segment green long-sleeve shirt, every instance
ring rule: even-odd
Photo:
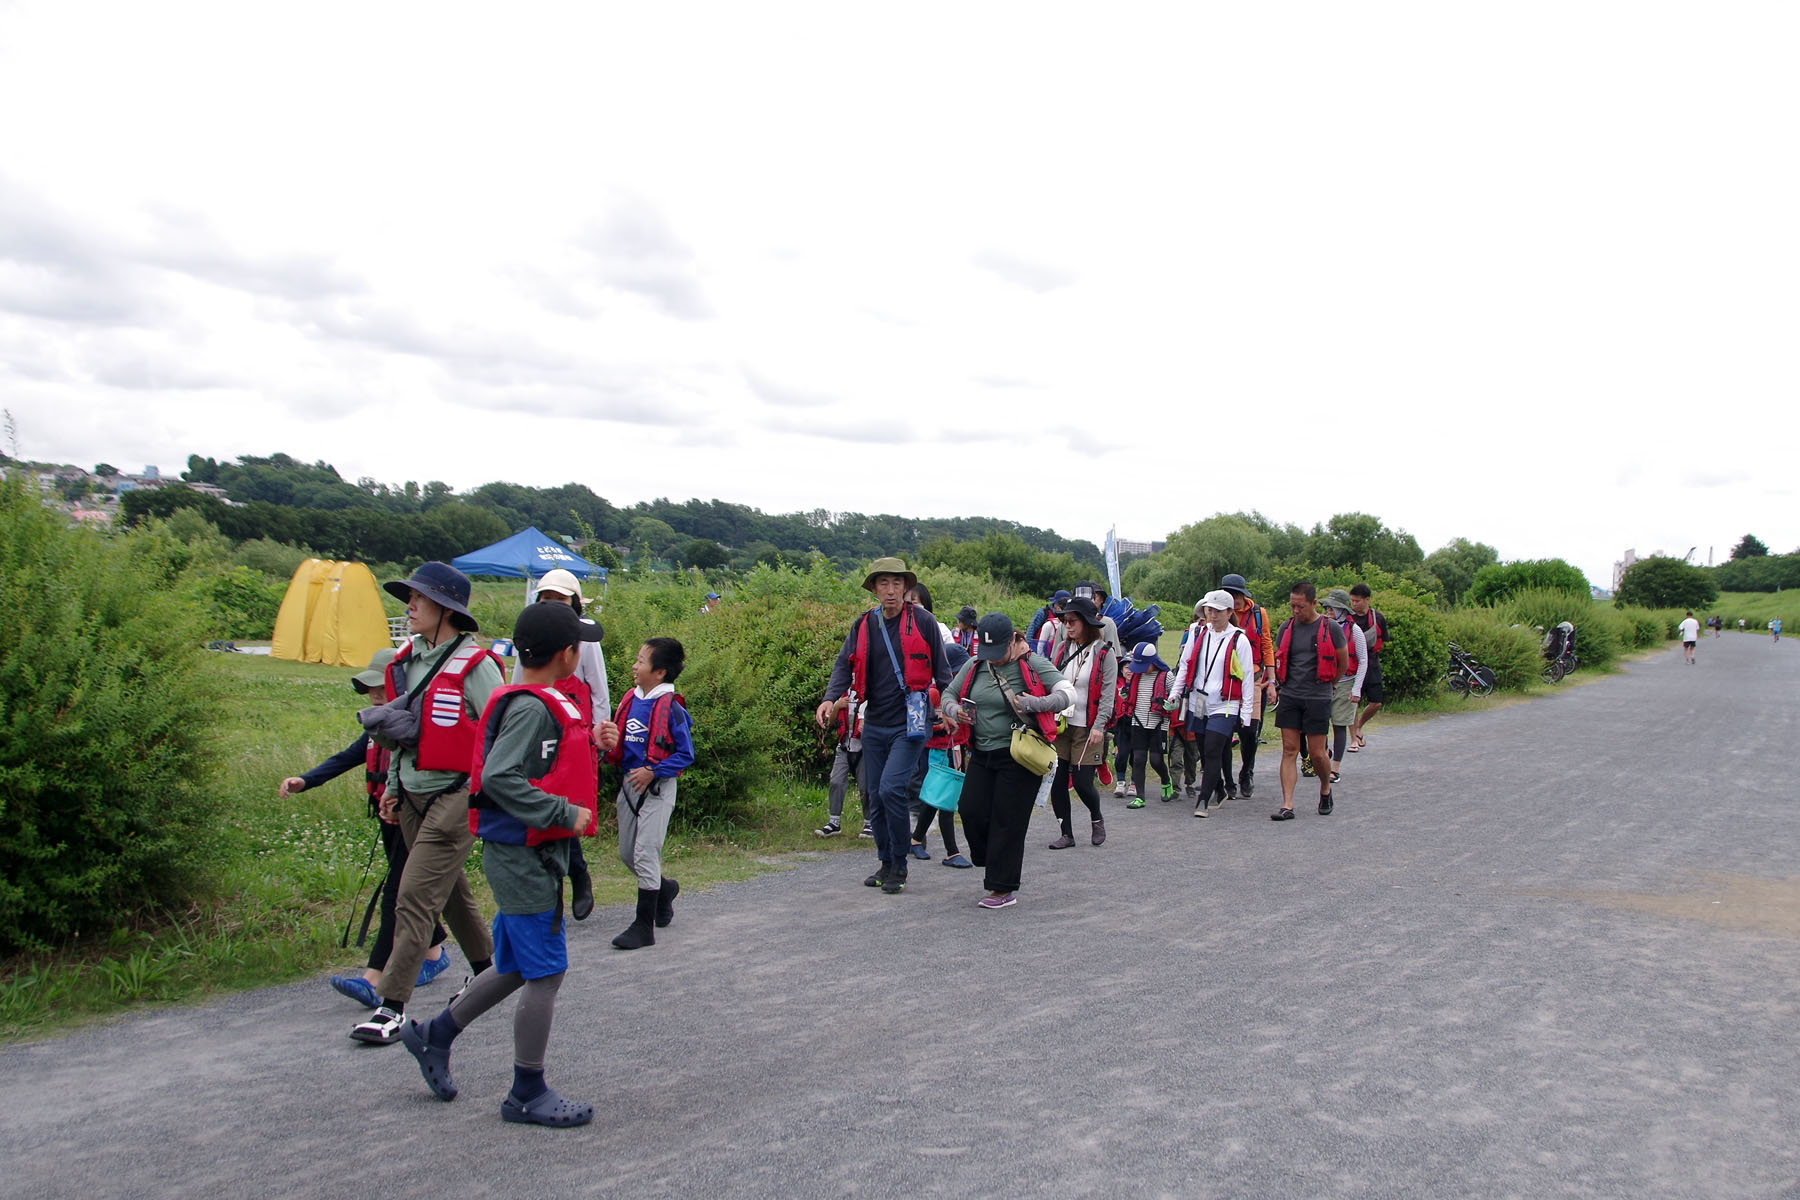
[[[388,786],[391,794],[400,786],[412,793],[427,794],[444,790],[456,782],[459,772],[420,769],[416,764],[416,750],[402,749],[392,755]],[[492,659],[484,656],[464,677],[463,697],[465,709],[472,719],[479,719],[493,690],[504,683],[501,671]],[[448,638],[434,648],[428,648],[421,637],[414,635],[411,641],[411,651],[401,665],[407,691],[424,679],[439,662],[449,654],[454,646],[469,644],[468,639]]]
[[[529,694],[517,696],[504,707],[492,746],[482,765],[481,793],[484,799],[528,826],[538,829],[557,827],[572,830],[586,823],[587,812],[564,798],[543,791],[530,782],[548,773],[555,759],[562,730],[543,703]],[[566,875],[568,863],[569,840],[557,839],[538,847],[484,842],[483,868],[500,911],[512,915],[531,915],[555,908],[559,883],[545,868],[540,851],[550,854]]]

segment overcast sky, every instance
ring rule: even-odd
[[[117,3],[0,1],[0,393],[26,457],[179,472],[187,455],[291,454],[385,481],[586,483],[615,503],[702,496],[764,508],[1005,517],[1082,538],[1156,538],[1214,512],[1249,508],[1308,527],[1341,511],[1369,511],[1433,549],[1460,535],[1494,544],[1504,559],[1565,556],[1603,587],[1625,548],[1722,558],[1747,530],[1779,552],[1800,547],[1794,447],[1800,318],[1800,7],[1790,3],[1111,5]]]

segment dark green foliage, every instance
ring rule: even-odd
[[[1388,701],[1416,698],[1433,694],[1444,672],[1447,659],[1447,640],[1441,617],[1426,602],[1372,585],[1372,604],[1386,619],[1389,634],[1380,658],[1384,692]],[[1271,609],[1271,619],[1282,619]]]
[[[1698,607],[1709,604],[1718,597],[1720,588],[1710,571],[1669,556],[1652,556],[1637,561],[1626,570],[1615,595],[1615,603],[1620,606],[1632,605],[1645,608]]]
[[[695,538],[688,541],[680,550],[679,557],[684,566],[699,568],[703,570],[722,567],[728,564],[730,556],[724,549],[715,542],[702,538]]]
[[[1800,587],[1800,553],[1784,555],[1753,555],[1738,557],[1713,569],[1710,574],[1721,591],[1746,592],[1774,592]]]
[[[1242,516],[1219,515],[1185,526],[1171,536],[1162,552],[1135,560],[1123,573],[1121,582],[1127,595],[1157,598],[1157,602],[1177,604],[1186,612],[1227,573],[1238,573],[1249,579],[1263,574],[1273,562],[1269,535]]]
[[[1422,563],[1424,556],[1415,539],[1403,530],[1390,530],[1376,517],[1362,513],[1345,513],[1333,516],[1324,526],[1316,525],[1307,539],[1305,557],[1312,562],[1335,568],[1360,569],[1373,564],[1395,574]]]
[[[954,542],[943,536],[921,547],[914,566],[947,566],[973,576],[988,575],[1017,594],[1041,597],[1068,586],[1091,570],[1095,579],[1104,577],[1092,564],[1083,567],[1070,553],[1055,554],[1036,549],[1015,534],[995,532],[977,542]]]
[[[1748,558],[1765,556],[1769,554],[1768,548],[1762,541],[1751,534],[1747,533],[1734,548],[1730,554],[1730,560],[1740,560]]]
[[[1579,570],[1561,559],[1542,559],[1488,565],[1477,570],[1462,598],[1462,603],[1474,605],[1491,605],[1503,602],[1522,591],[1540,589],[1577,593],[1585,598],[1591,595],[1586,578]]]
[[[1541,633],[1566,620],[1577,629],[1577,650],[1582,670],[1603,670],[1615,662],[1621,650],[1631,645],[1635,632],[1634,624],[1611,605],[1596,604],[1586,590],[1575,591],[1546,588],[1532,588],[1518,591],[1506,602],[1490,609],[1496,621],[1505,624],[1519,624]]]
[[[178,902],[187,895],[212,843],[212,679],[204,661],[194,614],[178,587],[185,548],[155,530],[115,539],[63,528],[61,518],[42,509],[35,493],[14,480],[0,485],[0,627],[8,631],[0,646],[0,953],[57,945],[84,929],[107,928],[153,906]]]
[[[210,639],[266,639],[271,636],[275,619],[288,586],[288,578],[276,579],[239,564],[221,573],[198,579],[192,585],[205,605],[206,613],[201,626],[202,635]]]
[[[1492,546],[1462,538],[1458,538],[1426,557],[1423,564],[1441,583],[1441,598],[1445,604],[1454,607],[1460,603],[1480,568],[1498,563],[1498,553]]]
[[[1544,665],[1542,654],[1542,635],[1533,627],[1500,623],[1492,609],[1466,609],[1443,614],[1441,618],[1445,635],[1495,673],[1497,686],[1505,690],[1518,690],[1537,680]]]
[[[1248,580],[1252,596],[1269,610],[1273,619],[1279,621],[1287,616],[1290,590],[1293,584],[1303,579],[1313,582],[1321,600],[1333,587],[1341,587],[1347,590],[1357,582],[1367,582],[1380,609],[1380,595],[1401,595],[1418,601],[1428,608],[1437,604],[1436,592],[1412,577],[1394,574],[1373,565],[1362,570],[1324,568],[1305,562],[1283,565],[1266,578]]]

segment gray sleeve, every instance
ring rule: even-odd
[[[557,826],[573,830],[585,816],[584,810],[561,797],[546,793],[530,782],[531,775],[539,766],[547,767],[540,750],[546,743],[555,744],[560,737],[560,727],[542,703],[522,697],[507,705],[501,716],[501,724],[483,764],[481,790],[483,797],[531,828],[542,830]]]

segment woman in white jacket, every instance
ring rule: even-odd
[[[1200,603],[1204,626],[1186,643],[1168,696],[1171,712],[1186,700],[1190,728],[1200,736],[1202,779],[1194,817],[1206,817],[1214,798],[1223,801],[1224,752],[1228,748],[1234,726],[1240,726],[1246,737],[1255,713],[1255,667],[1250,645],[1243,631],[1229,625],[1234,599],[1222,589],[1209,592]]]

